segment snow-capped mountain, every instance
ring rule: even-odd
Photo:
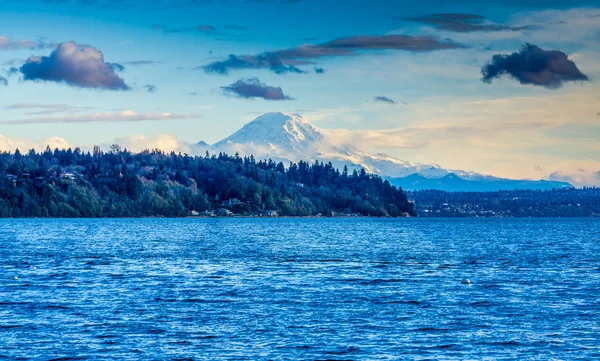
[[[232,144],[252,144],[266,147],[276,153],[287,153],[291,154],[313,150],[314,146],[324,142],[324,137],[318,128],[309,123],[306,119],[298,115],[279,113],[267,113],[248,123],[235,133],[213,145],[218,148]]]
[[[276,112],[261,115],[230,136],[210,146],[201,141],[196,146],[213,152],[238,153],[242,155],[253,155],[257,159],[269,158],[287,163],[303,160],[311,162],[317,160],[331,163],[340,169],[347,165],[350,170],[364,168],[367,172],[376,174],[389,179],[391,183],[407,189],[437,189],[451,191],[465,190],[486,191],[505,189],[545,189],[572,186],[568,183],[548,181],[514,180],[499,178],[467,171],[446,169],[434,164],[429,165],[404,161],[385,154],[371,154],[360,150],[351,145],[335,145],[330,140],[331,134],[316,127],[300,115]]]

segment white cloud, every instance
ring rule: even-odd
[[[171,134],[157,134],[153,136],[135,135],[126,137],[118,138],[113,142],[133,152],[140,152],[144,150],[152,150],[157,149],[166,152],[172,152],[170,151],[192,154],[198,154],[198,152],[194,145],[187,143],[178,140],[176,136]],[[109,144],[103,144],[101,147],[106,149],[111,145]]]
[[[53,137],[42,139],[33,140],[31,139],[17,138],[13,138],[5,136],[0,134],[0,151],[8,151],[12,152],[16,149],[18,149],[22,152],[27,151],[31,149],[35,149],[38,151],[43,151],[48,145],[52,149],[58,148],[61,149],[65,149],[74,146],[64,139],[59,137]]]
[[[562,181],[568,182],[573,185],[577,187],[590,186],[600,186],[600,170],[592,171],[585,169],[577,169],[570,171],[565,172],[563,171],[558,171],[551,174],[547,177],[551,180]]]

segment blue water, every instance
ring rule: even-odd
[[[600,359],[600,219],[575,219],[197,219],[33,220],[0,220],[0,359],[21,360],[432,360],[589,360]],[[460,283],[465,278],[472,280],[470,285]]]

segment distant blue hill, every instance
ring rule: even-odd
[[[530,180],[515,180],[500,178],[490,177],[480,180],[466,180],[452,173],[440,178],[427,178],[419,174],[413,174],[406,177],[396,178],[387,178],[392,185],[401,187],[405,190],[411,191],[432,189],[450,192],[486,192],[504,190],[548,190],[562,188],[572,188],[573,186],[567,182],[563,182],[543,180],[536,181]]]

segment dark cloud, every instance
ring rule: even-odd
[[[125,71],[125,67],[121,64],[117,63],[107,63],[108,66],[115,72],[121,72]]]
[[[377,102],[382,102],[390,104],[396,104],[396,102],[392,99],[388,97],[384,96],[376,96],[375,98],[374,96],[374,101]]]
[[[277,87],[269,86],[262,82],[257,78],[248,78],[246,79],[241,79],[230,85],[225,87],[221,87],[226,95],[231,95],[240,98],[248,99],[259,98],[267,100],[292,100],[292,98],[283,93],[282,87]]]
[[[274,54],[270,53],[266,53],[255,56],[241,55],[243,56],[230,55],[227,60],[212,63],[206,66],[202,67],[206,73],[228,74],[229,70],[234,69],[262,69],[267,68],[277,74],[292,73],[303,73],[305,72],[292,65],[285,66],[280,59]]]
[[[4,86],[8,86],[8,81],[6,77],[0,76],[0,85]]]
[[[128,90],[131,88],[115,73],[124,69],[123,65],[111,63],[106,63],[102,53],[98,50],[89,46],[79,46],[74,42],[61,43],[49,56],[32,56],[21,66],[20,71],[24,76],[24,80],[35,81],[43,81],[62,82],[74,87],[103,89],[110,90]]]
[[[531,29],[533,28],[528,26],[517,27],[513,27],[497,24],[489,23],[484,16],[472,14],[452,13],[443,13],[441,14],[430,14],[421,16],[401,18],[402,20],[423,23],[434,27],[439,30],[458,32],[494,31],[517,31]]]
[[[325,69],[321,67],[315,67],[314,70],[316,74],[323,74],[325,73]]]
[[[495,54],[489,63],[482,67],[481,71],[483,76],[482,80],[487,83],[491,83],[495,79],[501,78],[503,75],[508,74],[522,84],[527,84],[554,89],[560,88],[564,82],[581,81],[590,81],[589,77],[581,72],[573,61],[568,59],[568,55],[560,51],[554,50],[544,50],[535,45],[530,44],[526,44],[519,51],[509,55],[505,54]]]
[[[450,40],[442,40],[432,37],[426,36],[384,35],[382,36],[357,36],[337,39],[317,45],[307,44],[293,48],[280,50],[254,55],[230,55],[226,60],[214,62],[201,67],[207,73],[227,74],[230,69],[269,69],[278,74],[291,72],[298,73],[304,73],[299,69],[294,66],[309,64],[315,59],[327,57],[358,55],[360,51],[379,50],[400,50],[416,52],[426,52],[435,50],[465,48],[466,46],[456,43]]]
[[[155,93],[157,89],[157,87],[155,85],[147,84],[143,86],[149,94],[150,93]]]

